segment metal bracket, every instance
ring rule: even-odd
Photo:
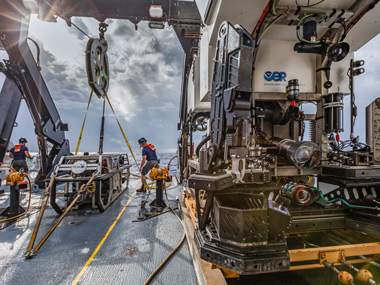
[[[320,252],[319,255],[319,260],[320,264],[324,264],[325,260],[326,261],[333,264],[338,263],[339,263],[345,260],[345,251],[343,250],[336,250],[334,251],[330,251]]]
[[[245,173],[245,159],[241,159],[237,158],[236,157],[235,155],[231,155],[232,161],[232,167],[231,174],[234,179],[233,182],[236,183],[245,183],[243,180]]]

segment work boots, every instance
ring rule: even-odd
[[[145,192],[146,191],[145,186],[143,183],[140,188],[136,189],[137,190],[135,191],[140,193],[141,192]]]

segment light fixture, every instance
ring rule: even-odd
[[[162,18],[163,16],[163,12],[162,5],[150,5],[149,10],[149,14],[151,18]]]
[[[357,76],[363,74],[365,71],[365,69],[361,67],[365,64],[364,60],[358,60],[356,61],[351,62],[352,75],[355,76]]]
[[[358,61],[354,61],[353,64],[353,68],[355,68],[363,66],[365,64],[364,60],[356,60]]]
[[[354,69],[353,72],[353,76],[357,76],[364,73],[365,71],[365,69],[364,68],[360,68],[358,69]]]
[[[164,29],[165,25],[164,22],[154,21],[150,21],[148,24],[149,28],[154,29]]]

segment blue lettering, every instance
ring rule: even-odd
[[[273,79],[276,83],[277,82],[281,80],[281,76],[279,72],[274,72],[273,75]]]
[[[273,72],[268,71],[264,73],[264,79],[267,81],[273,81],[277,82],[286,81],[286,76],[287,76],[285,72],[280,72],[276,71],[272,73]]]

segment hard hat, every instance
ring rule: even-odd
[[[19,143],[27,143],[27,142],[26,138],[20,138],[19,141]]]
[[[139,139],[138,142],[140,144],[147,141],[144,137],[143,137]]]

